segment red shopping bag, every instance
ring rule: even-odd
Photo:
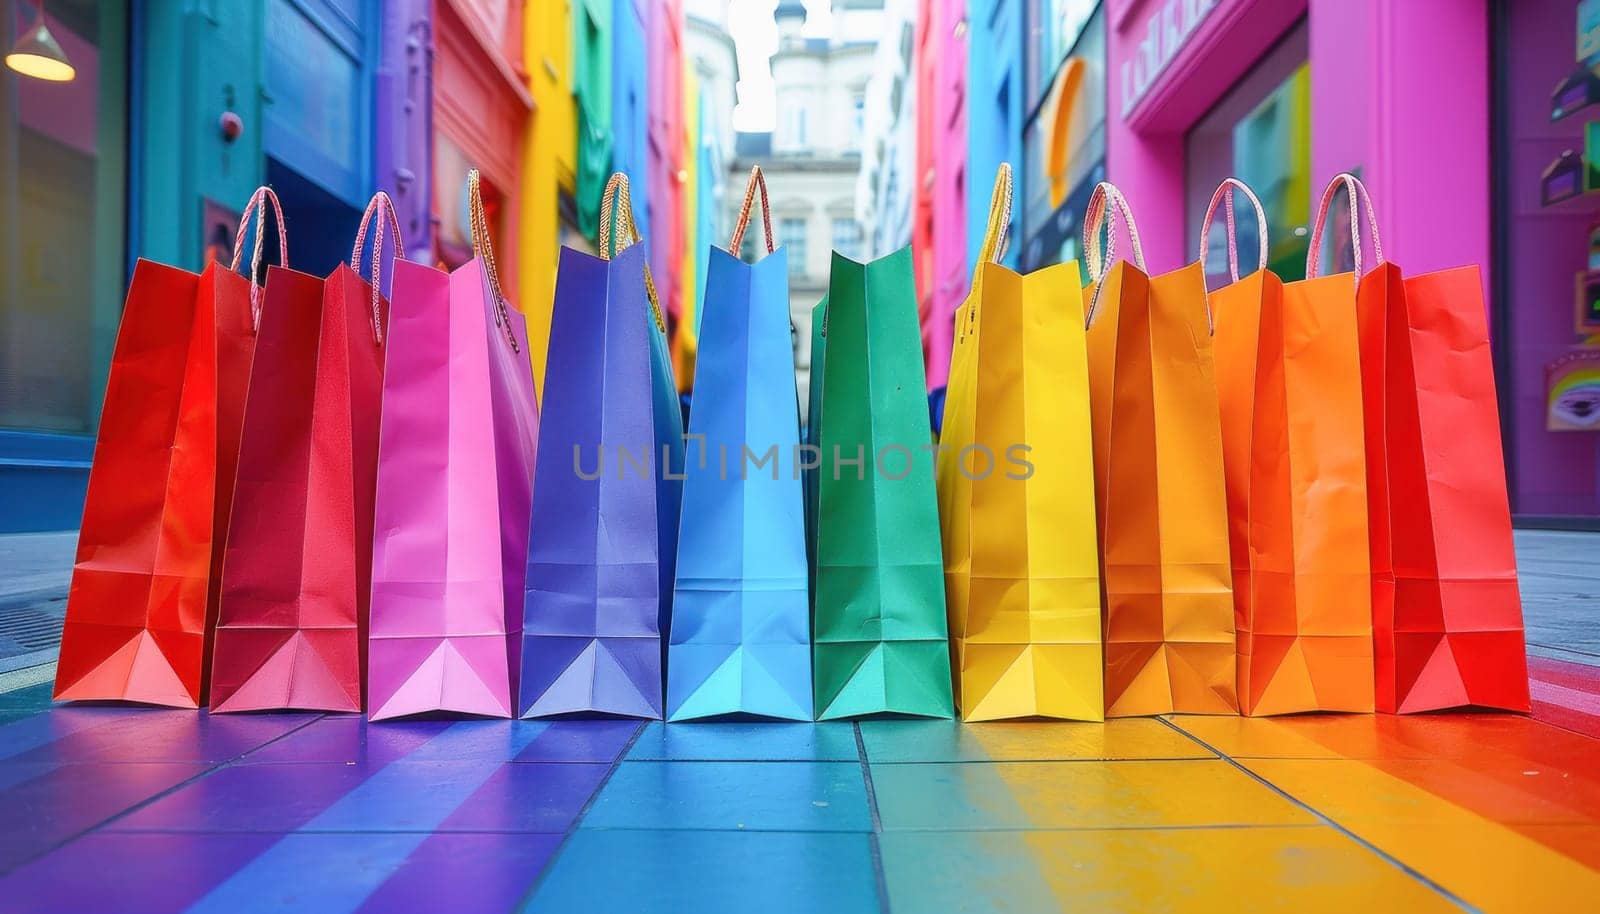
[[[63,700],[123,700],[181,707],[200,706],[218,595],[223,534],[227,528],[244,402],[261,310],[261,289],[237,272],[250,216],[256,215],[256,240],[250,275],[259,275],[266,203],[271,203],[277,218],[280,263],[287,261],[281,210],[271,189],[258,188],[244,211],[230,268],[211,262],[200,275],[141,259],[134,270],[112,359],[71,584],[55,685],[55,698]]]
[[[1311,241],[1312,254],[1318,250],[1322,225],[1336,189],[1343,186],[1350,198],[1352,245],[1355,254],[1367,469],[1376,673],[1376,704],[1379,711],[1404,713],[1474,705],[1528,711],[1529,695],[1523,627],[1493,371],[1480,272],[1474,265],[1407,278],[1383,258],[1376,217],[1364,184],[1349,174],[1340,174],[1324,194]],[[1358,207],[1365,205],[1377,267],[1362,275]]]
[[[395,256],[403,256],[397,217],[387,195],[379,191],[364,214],[349,265],[341,264],[327,280],[275,267],[271,269],[247,401],[226,551],[212,670],[212,711],[283,709],[360,711],[370,583],[374,493],[384,361],[383,336],[388,307],[380,292],[385,219],[393,229]],[[371,284],[358,274],[367,231],[377,218],[371,255]]]

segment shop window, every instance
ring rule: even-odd
[[[1600,256],[1600,104],[1590,101],[1600,62],[1600,28],[1592,4],[1563,0],[1518,0],[1497,4],[1494,28],[1497,94],[1495,158],[1499,217],[1494,221],[1496,261],[1488,272],[1495,315],[1492,323],[1512,511],[1523,521],[1594,526],[1600,523]]]
[[[1310,83],[1307,30],[1303,22],[1289,33],[1248,72],[1189,133],[1185,140],[1187,250],[1198,251],[1203,214],[1218,184],[1227,176],[1239,177],[1258,194],[1268,215],[1268,266],[1286,281],[1304,278],[1312,206],[1310,180]],[[1259,256],[1259,232],[1252,209],[1242,201],[1236,201],[1237,233],[1241,273],[1253,271]],[[1211,284],[1225,282],[1229,274],[1225,223],[1220,216],[1207,230],[1205,268]]]
[[[438,229],[435,235],[435,254],[439,265],[447,269],[455,269],[473,259],[469,213],[467,173],[474,166],[463,151],[442,132],[436,132],[434,138],[434,186],[435,208]],[[480,188],[492,242],[504,245],[503,225],[504,193],[486,176],[482,176]]]
[[[0,67],[0,428],[84,435],[96,432],[104,386],[126,286],[127,13],[122,4],[54,3],[45,6],[46,22],[75,72],[68,82],[50,82]],[[36,7],[6,4],[0,10],[0,43],[10,48],[20,28],[31,27]]]

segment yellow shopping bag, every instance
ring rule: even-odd
[[[953,669],[962,719],[972,721],[1036,716],[1097,721],[1103,719],[1100,597],[1086,346],[1076,261],[1021,276],[999,264],[1011,209],[1012,179],[1009,165],[1002,165],[996,182],[987,231],[968,298],[959,311],[937,471]]]

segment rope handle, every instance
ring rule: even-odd
[[[1092,325],[1099,312],[1099,303],[1105,281],[1116,258],[1115,243],[1115,221],[1120,217],[1128,234],[1136,265],[1142,271],[1147,270],[1138,231],[1128,202],[1114,184],[1102,181],[1095,187],[1086,208],[1083,236],[1086,259],[1095,287],[1085,318],[1085,328]],[[1106,236],[1105,250],[1102,251],[1099,237],[1102,226]]]
[[[500,284],[481,193],[481,176],[478,169],[474,168],[468,171],[469,219],[472,245],[475,256],[482,260],[494,300],[496,326],[500,328],[513,352],[519,352],[520,348],[510,324],[506,300]]]
[[[369,227],[375,229],[371,254],[372,318],[375,340],[380,345],[384,343],[381,319],[381,294],[380,289],[385,222],[394,234],[394,256],[398,259],[405,260],[405,252],[396,210],[388,194],[380,190],[372,197],[360,223],[350,261],[351,269],[360,276],[360,260]],[[374,225],[374,217],[378,217]]]
[[[617,171],[607,182],[601,204],[599,246],[602,259],[609,261],[629,246],[642,242],[633,214],[627,175]],[[652,317],[659,332],[666,334],[667,325],[660,307],[659,298],[647,260],[644,269],[644,279]]]
[[[774,252],[775,246],[767,188],[763,172],[759,165],[753,165],[751,171],[744,198],[728,249],[737,258],[749,222],[756,193],[759,192],[767,254]]]
[[[1204,263],[1207,250],[1207,235],[1219,204],[1224,204],[1230,276],[1233,282],[1240,280],[1235,211],[1232,190],[1237,190],[1245,196],[1254,209],[1257,221],[1259,241],[1258,271],[1266,270],[1268,263],[1268,229],[1264,209],[1257,195],[1242,181],[1233,177],[1228,177],[1221,182],[1210,201],[1202,221],[1199,256],[1199,262]]]
[[[979,263],[997,263],[1004,257],[1008,245],[1014,193],[1013,173],[1010,164],[1002,162],[998,169],[992,193],[986,231],[980,250],[978,259]]]
[[[1323,229],[1334,195],[1341,186],[1346,190],[1350,208],[1350,226],[1353,256],[1353,272],[1357,285],[1364,274],[1361,265],[1360,206],[1365,205],[1376,262],[1374,268],[1384,262],[1376,212],[1369,193],[1363,181],[1346,171],[1337,175],[1329,182],[1322,196],[1312,228],[1307,258],[1307,279],[1314,279],[1320,275],[1320,251]]]
[[[261,287],[255,282],[262,260],[266,209],[262,201],[270,202],[276,220],[279,254],[279,264],[287,268],[288,262],[286,227],[280,201],[276,194],[270,187],[262,185],[253,193],[242,214],[233,247],[233,255],[229,270],[237,272],[241,263],[244,242],[248,231],[251,214],[255,215],[255,242],[250,266],[251,294],[251,306],[253,331],[259,331],[262,314]]]

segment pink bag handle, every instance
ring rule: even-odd
[[[1268,230],[1264,209],[1258,197],[1245,183],[1234,177],[1228,177],[1222,181],[1210,201],[1202,221],[1199,248],[1199,262],[1204,263],[1207,250],[1207,234],[1220,202],[1224,205],[1230,275],[1233,282],[1240,280],[1234,202],[1231,190],[1239,190],[1251,204],[1256,214],[1259,239],[1258,271],[1266,270],[1268,263]]]
[[[752,207],[758,190],[760,199],[766,248],[767,253],[773,253],[775,249],[774,239],[767,188],[763,172],[759,165],[753,165],[751,171],[744,198],[728,249],[736,258],[749,223]]]
[[[260,296],[262,289],[255,281],[262,260],[263,250],[263,239],[266,211],[262,201],[270,202],[276,218],[280,265],[288,267],[286,228],[280,202],[276,194],[270,187],[262,185],[253,193],[242,214],[234,245],[230,270],[237,272],[240,266],[251,214],[255,215],[255,243],[250,267],[252,320],[254,332],[259,330],[262,308]]]
[[[1119,214],[1129,236],[1136,265],[1143,271],[1146,267],[1138,232],[1130,207],[1122,193],[1112,183],[1103,181],[1096,186],[1087,205],[1083,233],[1085,256],[1095,287],[1085,318],[1085,327],[1091,326],[1098,315],[1100,299],[1106,279],[1116,258],[1115,245],[1115,222]],[[1102,252],[1099,236],[1104,226],[1106,238],[1105,248]]]
[[[398,259],[405,260],[405,252],[395,207],[386,192],[380,190],[372,197],[360,223],[350,261],[351,269],[360,276],[360,260],[369,227],[375,228],[371,254],[372,318],[375,340],[379,346],[384,342],[381,320],[381,274],[385,221],[392,230],[394,237],[394,256]],[[374,227],[373,218],[378,217]]]
[[[1354,264],[1354,274],[1357,285],[1364,274],[1361,265],[1361,243],[1359,213],[1360,205],[1365,205],[1376,262],[1374,268],[1384,262],[1376,213],[1368,190],[1360,179],[1349,173],[1340,173],[1329,182],[1321,199],[1310,236],[1306,273],[1308,280],[1320,276],[1320,249],[1324,224],[1335,194],[1341,185],[1346,189],[1350,207],[1350,225]]]

